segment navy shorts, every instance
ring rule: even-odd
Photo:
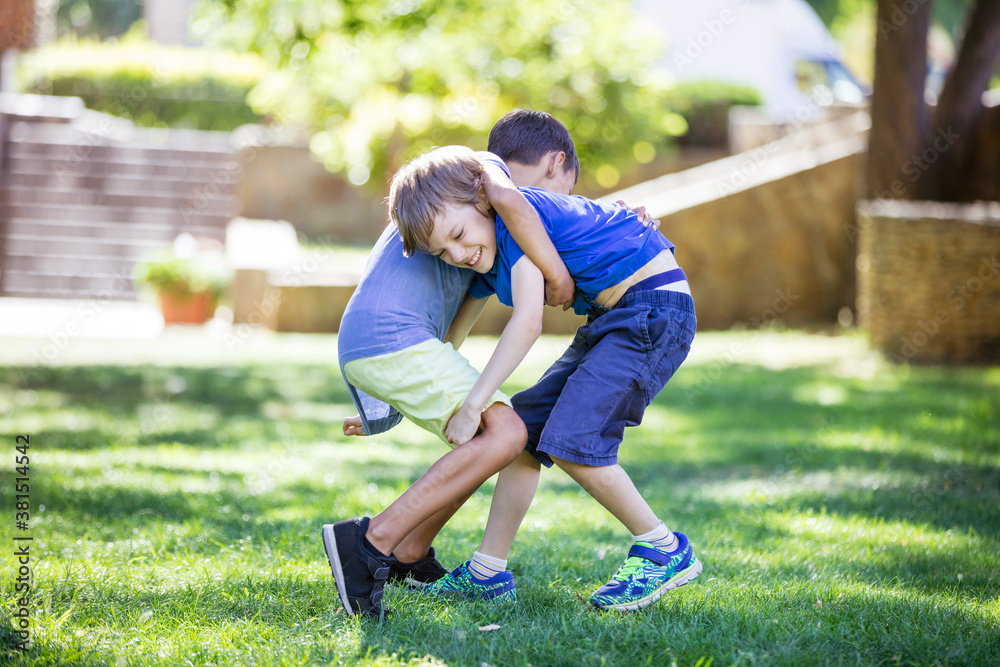
[[[693,300],[689,295],[675,291],[649,290],[625,295],[611,311],[591,319],[578,329],[571,345],[534,386],[513,396],[512,405],[528,429],[527,450],[546,466],[553,466],[551,456],[589,466],[607,466],[617,464],[617,451],[623,437],[625,427],[639,425],[646,407],[666,384],[687,356],[696,330],[696,320]]]

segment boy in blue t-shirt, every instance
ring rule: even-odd
[[[485,304],[465,301],[474,274],[446,265],[428,256],[406,257],[396,228],[390,225],[378,240],[341,322],[337,345],[341,368],[360,415],[344,420],[345,435],[377,434],[393,427],[403,415],[445,440],[444,426],[478,379],[478,372],[456,351]],[[481,432],[444,456],[391,505],[374,517],[361,517],[323,526],[322,538],[341,601],[348,614],[381,615],[382,588],[390,577],[421,587],[448,573],[437,561],[431,543],[441,528],[476,488],[522,453],[526,439],[523,422],[515,415],[508,398],[496,390],[484,403],[476,430]],[[473,157],[480,183],[492,206],[518,219],[520,238],[532,248],[532,255],[550,266],[551,303],[569,303],[573,293],[572,282],[532,207],[511,182],[505,163],[493,154],[480,153]],[[512,582],[493,591],[495,597],[514,595]],[[575,182],[578,167],[573,153],[566,167]],[[551,181],[539,179],[534,183],[551,186]]]
[[[556,463],[627,527],[635,539],[624,564],[607,584],[594,593],[590,602],[602,609],[632,610],[647,606],[667,591],[697,578],[702,568],[686,536],[666,529],[616,460],[625,427],[639,424],[646,407],[687,357],[697,324],[689,286],[673,255],[674,246],[661,235],[642,225],[634,213],[620,206],[525,187],[520,190],[537,211],[553,243],[578,287],[573,309],[589,316],[567,351],[533,387],[515,396],[514,407],[528,428],[528,452],[546,466]],[[471,149],[447,146],[415,159],[394,175],[389,196],[390,217],[399,229],[406,253],[422,250],[454,266],[470,268],[485,279],[470,288],[470,297],[486,297],[491,291],[514,310],[493,354],[471,392],[445,428],[449,441],[461,443],[474,435],[482,405],[519,364],[540,333],[544,291],[543,275],[518,245],[500,216],[492,216],[484,205],[482,189],[470,174],[477,170]],[[537,482],[537,464],[522,456],[500,474],[484,541],[510,546]],[[430,591],[477,596],[474,560],[434,583]]]

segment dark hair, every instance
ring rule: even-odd
[[[564,170],[574,169],[576,178],[579,178],[579,162],[573,141],[567,129],[562,123],[546,112],[522,109],[515,109],[504,116],[494,125],[489,136],[488,151],[493,153],[505,161],[512,161],[527,165],[535,165],[550,152],[561,151],[565,154]]]

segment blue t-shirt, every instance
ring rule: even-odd
[[[404,257],[402,240],[395,225],[388,225],[371,252],[360,281],[347,306],[341,321],[338,336],[338,351],[341,370],[349,361],[392,353],[434,338],[444,338],[473,281],[480,280],[474,272],[451,266],[433,256],[418,252],[409,257]],[[398,423],[402,417],[395,409],[355,388],[344,377],[364,424],[366,434],[370,435],[385,431]],[[487,152],[477,152],[478,159],[496,164],[509,174],[507,167],[499,157]]]
[[[580,291],[591,299],[605,289],[618,284],[665,250],[674,250],[674,245],[658,232],[641,224],[635,214],[620,206],[578,196],[561,195],[535,188],[519,188],[537,211],[552,242]],[[490,272],[469,290],[472,295],[481,298],[495,292],[500,302],[512,306],[511,268],[524,254],[499,216],[496,216],[497,259]],[[576,314],[585,314],[590,307],[578,293],[573,305]]]

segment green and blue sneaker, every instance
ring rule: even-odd
[[[447,596],[457,596],[472,600],[477,600],[499,602],[515,602],[517,597],[513,575],[510,571],[503,571],[486,580],[480,580],[473,576],[469,570],[470,561],[466,561],[451,572],[423,588],[425,594],[442,597]]]
[[[631,611],[640,609],[656,601],[666,592],[694,580],[702,572],[702,563],[697,559],[686,535],[675,532],[678,542],[677,548],[671,552],[665,552],[648,543],[638,542],[633,544],[625,561],[610,581],[592,595],[591,602],[595,607],[620,611]]]

